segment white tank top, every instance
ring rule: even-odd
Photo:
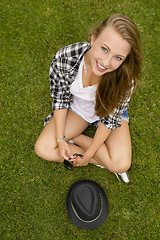
[[[83,87],[82,76],[82,71],[84,62],[84,58],[83,58],[80,65],[75,81],[71,84],[70,90],[73,96],[73,101],[70,106],[70,109],[74,112],[75,112],[79,115],[86,121],[90,123],[92,123],[100,119],[99,118],[99,117],[95,115],[95,108],[94,110],[95,104],[95,97],[97,86],[98,84],[91,86],[85,87],[85,88]]]

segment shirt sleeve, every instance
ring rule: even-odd
[[[51,64],[49,72],[50,87],[51,93],[51,97],[53,98],[52,107],[53,111],[56,110],[62,109],[69,108],[70,102],[71,93],[70,95],[69,87],[66,81],[63,73],[59,67],[58,65],[60,60],[58,60],[54,58]]]

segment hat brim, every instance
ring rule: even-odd
[[[66,206],[68,214],[71,220],[77,227],[88,230],[94,229],[98,227],[103,224],[107,217],[109,212],[109,206],[107,197],[105,192],[101,186],[97,183],[95,181],[84,179],[83,179],[75,182],[71,185],[68,191],[66,201]],[[100,215],[95,221],[89,222],[84,222],[76,216],[72,208],[71,201],[71,193],[75,186],[81,183],[88,183],[93,184],[97,186],[101,194],[102,199],[103,203],[103,206],[102,211]]]

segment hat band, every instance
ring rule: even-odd
[[[99,214],[95,219],[88,221],[86,221],[80,218],[73,205],[71,201],[71,205],[74,213],[78,219],[82,221],[82,222],[89,223],[96,221],[100,216],[102,212],[103,207],[103,203],[101,198],[100,197],[101,201],[101,209]]]

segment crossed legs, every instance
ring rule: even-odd
[[[99,149],[90,161],[90,163],[98,164],[102,165],[112,172],[118,172],[118,173],[127,171],[129,169],[131,162],[131,143],[129,130],[128,123],[122,119],[122,123],[121,127],[115,129],[111,133],[103,145]],[[66,141],[73,140],[74,144],[69,143],[72,153],[79,153],[83,154],[89,147],[93,140],[93,138],[86,136],[81,133],[88,127],[88,123],[76,114],[68,110],[66,121],[66,125],[65,132]],[[43,130],[38,139],[35,145],[36,154],[40,157],[49,161],[63,162],[62,158],[59,154],[56,139],[55,129],[55,125],[54,116],[50,121]]]

